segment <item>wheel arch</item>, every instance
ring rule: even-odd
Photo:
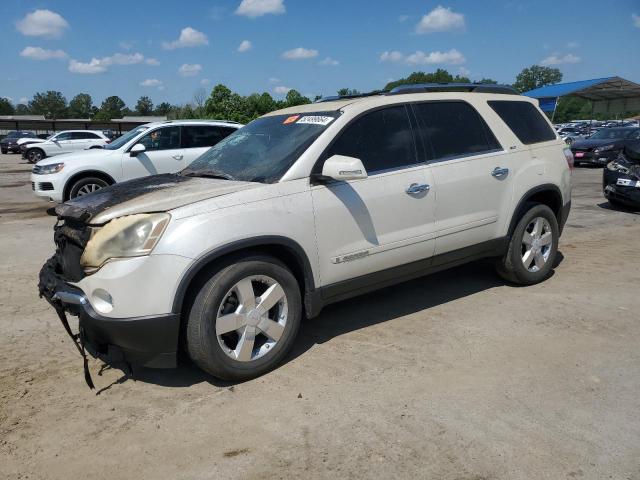
[[[303,248],[295,241],[289,238],[280,236],[259,236],[230,243],[221,247],[215,248],[196,259],[179,281],[174,298],[172,312],[182,315],[194,293],[209,277],[210,273],[222,267],[225,263],[248,254],[266,254],[279,260],[290,268],[300,287],[307,315],[311,316],[317,312],[317,308],[313,303],[315,288],[313,273],[310,262]]]
[[[100,178],[106,181],[111,185],[117,182],[111,176],[106,173],[102,171],[96,170],[83,170],[73,175],[66,181],[63,192],[63,200],[66,201],[69,199],[69,193],[74,183],[79,180],[86,177],[95,177]]]
[[[555,184],[544,184],[535,187],[529,190],[522,196],[513,213],[509,227],[508,234],[510,238],[518,222],[526,212],[526,205],[529,203],[537,203],[547,205],[554,213],[561,229],[563,221],[563,202],[561,190]]]

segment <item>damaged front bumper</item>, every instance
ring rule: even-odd
[[[131,364],[155,368],[171,368],[176,366],[176,362],[180,321],[179,314],[170,314],[140,317],[122,318],[107,318],[95,311],[82,290],[66,282],[56,270],[57,257],[53,256],[41,269],[39,287],[40,295],[46,298],[54,307],[79,318],[79,329],[82,341],[90,353],[110,363],[124,361]]]
[[[640,208],[640,165],[627,161],[620,160],[609,165],[604,169],[603,176],[603,193],[606,198],[632,208]]]

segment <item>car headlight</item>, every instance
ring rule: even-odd
[[[605,145],[594,149],[594,153],[598,153],[606,151],[609,151],[615,148],[615,144],[608,144],[610,145]]]
[[[166,213],[156,213],[154,214],[137,214],[118,218],[111,221],[96,231],[87,244],[81,258],[80,262],[83,267],[99,267],[108,260],[113,258],[132,257],[148,255],[153,249],[161,237],[169,222],[171,216]]]
[[[56,164],[39,165],[35,165],[33,168],[32,173],[41,175],[44,174],[52,174],[60,172],[64,167],[65,163],[54,163]]]

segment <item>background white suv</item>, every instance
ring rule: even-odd
[[[34,166],[31,177],[33,191],[36,195],[60,202],[90,193],[112,184],[140,177],[164,173],[174,173],[183,169],[218,142],[242,126],[236,122],[216,121],[169,121],[147,124],[134,129],[101,148],[41,161]]]
[[[66,130],[53,135],[45,140],[31,139],[23,156],[31,163],[35,163],[45,158],[67,153],[96,148],[100,148],[111,141],[105,134],[100,131],[84,130]]]
[[[222,141],[177,175],[160,175],[125,183],[55,207],[59,220],[55,235],[57,251],[41,270],[40,291],[58,310],[79,315],[82,338],[99,352],[119,352],[128,361],[149,366],[172,366],[181,338],[192,361],[208,372],[223,379],[240,380],[257,376],[275,367],[293,346],[303,315],[314,317],[326,304],[480,258],[492,257],[502,278],[525,286],[546,280],[554,267],[560,234],[570,210],[572,156],[534,101],[505,87],[468,85],[469,93],[439,85],[402,87],[387,93],[294,107],[264,115]]]

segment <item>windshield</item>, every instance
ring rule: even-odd
[[[281,115],[262,117],[241,128],[211,148],[184,170],[180,174],[192,176],[217,176],[233,180],[269,183],[275,183],[292,166],[299,157],[318,137],[340,113],[334,112],[314,112],[313,114]]]
[[[132,139],[149,128],[145,126],[141,126],[134,129],[130,131],[106,145],[102,148],[109,150],[116,150],[120,148]]]
[[[592,135],[591,135],[590,139],[618,139],[625,138],[630,135],[635,131],[631,129],[624,129],[608,128],[606,129],[600,130]]]

